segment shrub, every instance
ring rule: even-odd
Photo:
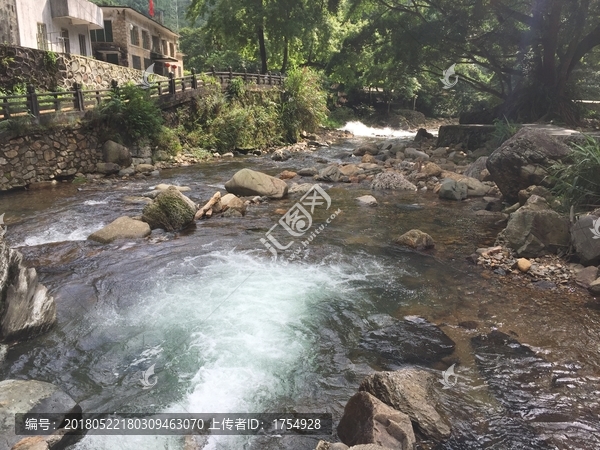
[[[156,146],[158,151],[164,151],[170,155],[174,156],[178,154],[182,151],[182,147],[178,132],[179,130],[170,128],[165,126],[161,126],[160,131],[157,135],[155,141]]]
[[[495,119],[494,122],[495,129],[492,134],[492,138],[490,142],[495,148],[500,147],[505,141],[509,139],[517,133],[521,126],[521,125],[515,123],[508,120],[505,115],[504,120],[499,119]]]
[[[569,161],[555,164],[550,168],[550,172],[555,182],[554,193],[562,199],[563,203],[566,207],[575,206],[597,207],[600,203],[600,181],[597,176],[600,172],[600,143],[593,138],[587,137],[585,142],[581,144],[572,144],[573,150]]]
[[[287,140],[294,142],[298,140],[301,131],[314,132],[326,120],[328,111],[326,106],[327,98],[326,92],[322,89],[320,80],[318,74],[307,68],[292,70],[285,79],[284,86],[283,102],[281,112],[281,117]]]
[[[141,140],[155,141],[161,132],[163,120],[161,111],[148,92],[132,84],[128,84],[111,94],[110,99],[100,104],[94,114],[95,119],[100,122],[116,135],[120,137],[123,142],[130,143]]]

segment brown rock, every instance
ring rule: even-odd
[[[532,264],[528,259],[524,258],[521,258],[517,260],[517,266],[520,271],[524,273],[527,273],[530,269],[532,265]]]
[[[280,175],[279,173],[279,178],[283,180],[287,179],[291,179],[297,176],[297,173],[292,171],[284,170]]]
[[[361,160],[361,163],[370,163],[372,164],[377,162],[377,161],[374,156],[368,153],[364,155]]]
[[[431,236],[417,229],[413,229],[405,233],[394,240],[394,243],[412,248],[419,250],[434,248],[435,246],[435,242]]]
[[[106,244],[110,243],[117,239],[130,239],[143,238],[151,234],[150,226],[147,223],[124,216],[117,219],[106,226],[90,235],[87,239]]]
[[[577,273],[576,278],[576,283],[586,288],[590,287],[593,282],[595,282],[598,277],[598,268],[594,266],[590,266],[583,269]]]
[[[338,435],[343,442],[350,446],[362,444],[373,444],[394,449],[405,450],[412,449],[415,442],[416,442],[410,419],[407,415],[400,412],[385,404],[367,392],[359,392],[350,399],[345,407],[343,416],[337,428]]]

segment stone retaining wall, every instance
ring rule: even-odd
[[[44,131],[35,131],[27,136],[14,138],[7,141],[0,139],[0,190],[7,190],[28,185],[36,182],[49,181],[59,178],[72,176],[78,173],[87,173],[96,171],[96,163],[102,160],[101,146],[95,131],[81,127],[56,129]]]
[[[40,50],[16,46],[0,45],[0,87],[11,87],[16,84],[33,84],[38,90],[53,91],[60,89],[71,90],[74,82],[82,83],[85,89],[99,89],[110,88],[112,80],[116,80],[120,85],[129,82],[140,83],[143,76],[143,71],[117,65],[78,55],[48,52]],[[155,79],[167,79],[155,75]]]

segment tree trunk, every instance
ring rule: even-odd
[[[265,42],[264,29],[262,25],[257,28],[259,48],[261,60],[261,73],[264,74],[268,73],[267,55]]]
[[[283,60],[281,70],[282,74],[286,73],[288,64],[289,52],[289,45],[287,37],[285,37],[284,40],[284,49]]]

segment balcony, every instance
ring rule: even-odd
[[[103,28],[103,13],[101,8],[87,0],[50,0],[52,18],[59,21],[65,21],[73,25],[86,25],[93,29],[99,29]]]
[[[152,52],[151,50],[151,58],[153,61],[162,62],[176,62],[179,61],[175,58],[168,55],[163,54],[159,52],[157,52],[153,50]]]

